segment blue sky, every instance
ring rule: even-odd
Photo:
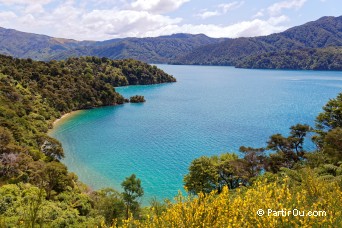
[[[88,0],[84,1],[78,0],[0,0],[0,26],[29,32],[64,38],[70,38],[78,40],[102,40],[123,37],[147,37],[180,33],[190,33],[195,34],[202,33],[212,37],[233,37],[266,35],[283,31],[288,28],[318,19],[323,16],[342,16],[342,0],[208,0],[204,1],[200,0]]]

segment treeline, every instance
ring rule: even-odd
[[[255,55],[244,58],[235,65],[237,68],[276,69],[306,70],[342,70],[342,48],[338,47],[328,47],[330,48],[316,49],[305,49],[289,51],[270,52],[258,55]]]
[[[100,224],[100,218],[94,219],[98,215],[102,218],[106,217],[101,208],[96,209],[98,202],[102,208],[102,202],[104,198],[119,200],[120,204],[125,201],[123,195],[111,190],[93,193],[96,197],[86,193],[86,187],[79,183],[75,174],[69,173],[67,169],[59,160],[65,156],[60,142],[47,135],[48,129],[52,127],[52,122],[63,114],[75,110],[123,103],[128,100],[114,90],[116,86],[170,82],[175,82],[174,78],[156,67],[134,60],[123,60],[115,61],[104,58],[89,57],[71,58],[64,61],[39,62],[28,59],[18,59],[0,55],[0,183],[1,187],[0,192],[0,227],[27,226],[34,227],[35,224],[52,225],[57,227],[74,226],[78,224],[89,223]],[[137,207],[133,201],[129,204]],[[125,214],[124,208],[119,213]]]

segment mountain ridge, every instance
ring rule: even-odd
[[[282,32],[264,36],[232,38],[213,38],[209,37],[204,34],[195,34],[179,33],[155,37],[135,38],[137,37],[119,38],[102,41],[79,41],[71,39],[57,38],[43,35],[20,32],[12,29],[5,29],[0,27],[0,54],[10,55],[19,58],[30,58],[45,61],[66,59],[70,57],[93,56],[114,59],[124,59],[131,58],[150,63],[157,63],[199,65],[224,65],[237,66],[235,65],[250,67],[244,59],[254,56],[265,57],[264,53],[274,53],[279,52],[277,61],[280,59],[279,54],[290,54],[286,51],[302,50],[332,47],[342,47],[342,16],[336,17],[326,16],[314,21],[308,22],[304,24],[290,28]],[[339,53],[332,49],[326,49],[323,51],[314,52],[318,55],[326,55],[328,51],[332,50],[335,54],[339,55]],[[279,69],[286,68],[286,63],[278,64]],[[253,67],[260,66],[262,65],[253,65]],[[300,56],[307,56],[305,53]],[[336,65],[342,65],[341,62]]]
[[[187,64],[210,65],[235,65],[238,61],[247,56],[260,54],[270,52],[301,49],[308,48],[322,48],[330,46],[342,46],[342,16],[337,17],[323,17],[317,20],[306,23],[302,25],[290,28],[280,33],[276,33],[266,36],[236,38],[221,42],[219,45],[211,45],[203,46],[186,55],[182,56],[173,63],[177,64]]]

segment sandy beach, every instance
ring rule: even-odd
[[[76,110],[78,111],[73,111],[65,114],[63,115],[59,118],[54,121],[52,125],[54,129],[55,126],[56,127],[57,124],[59,124],[69,118],[73,116],[82,112],[82,110]]]

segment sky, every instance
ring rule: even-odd
[[[291,27],[303,24],[310,21],[316,20],[323,16],[342,16],[342,0],[336,0],[202,0],[68,0],[0,0],[0,27],[15,29],[21,31],[39,34],[43,34],[55,37],[82,40],[104,40],[127,37],[152,37],[177,33],[205,34],[211,37],[226,37],[233,38],[265,35],[283,31]]]

